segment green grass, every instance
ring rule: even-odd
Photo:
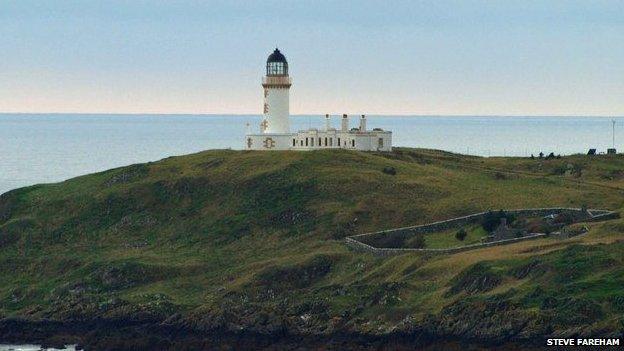
[[[474,224],[472,225],[464,226],[463,229],[467,231],[467,235],[463,241],[458,240],[455,235],[460,228],[456,228],[444,231],[426,234],[424,235],[426,248],[434,249],[438,249],[458,247],[474,244],[481,243],[483,238],[487,236],[487,233],[480,224]]]
[[[409,254],[385,258],[350,251],[343,243],[344,236],[427,223],[491,209],[568,206],[621,210],[624,206],[624,181],[617,171],[624,168],[622,156],[572,156],[548,161],[513,158],[480,158],[429,150],[400,149],[388,154],[341,151],[288,152],[254,152],[215,150],[91,174],[59,183],[18,189],[0,196],[0,316],[56,319],[137,316],[162,318],[177,311],[188,323],[212,326],[222,320],[261,331],[269,321],[282,321],[291,327],[321,333],[336,329],[382,333],[399,326],[399,320],[411,315],[417,323],[433,323],[439,318],[471,319],[469,315],[452,312],[501,301],[513,308],[515,318],[527,318],[527,325],[540,318],[572,327],[588,328],[602,320],[612,320],[602,330],[618,328],[621,289],[624,223],[620,220],[589,224],[590,234],[566,242],[544,239],[444,256]],[[469,237],[459,243],[452,231],[424,236],[428,248],[452,247],[478,242],[484,234],[477,226],[467,228]],[[558,314],[571,305],[580,312],[597,303],[601,313],[595,320],[573,319],[557,321]],[[512,271],[534,260],[541,262],[536,271],[522,277]],[[569,177],[556,170],[573,162],[583,171]],[[300,317],[307,313],[314,317],[302,328]],[[397,175],[383,174],[383,167],[395,167]],[[479,285],[484,275],[492,284]],[[544,313],[535,307],[550,304]]]

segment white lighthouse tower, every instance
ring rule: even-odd
[[[332,128],[330,115],[326,115],[326,128],[321,130],[314,128],[290,132],[289,113],[289,90],[292,83],[288,71],[288,63],[284,55],[277,48],[269,56],[266,63],[266,75],[261,79],[264,92],[263,118],[260,124],[260,133],[253,133],[248,129],[245,136],[245,149],[250,150],[309,150],[332,149],[343,149],[365,151],[392,151],[392,132],[376,128],[370,131],[366,129],[366,116],[362,115],[359,128],[349,128],[349,120],[347,114],[343,115],[340,129]]]
[[[290,133],[289,116],[289,91],[291,84],[291,79],[288,73],[288,63],[284,55],[276,48],[272,54],[268,57],[266,65],[266,75],[262,80],[262,85],[264,89],[264,104],[263,113],[264,117],[261,126],[262,132],[268,134],[281,134]]]

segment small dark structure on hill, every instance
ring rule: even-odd
[[[484,241],[488,242],[493,241],[497,241],[516,238],[526,235],[527,231],[520,228],[513,228],[508,225],[506,217],[502,217],[498,226]]]
[[[594,148],[592,148],[588,150],[587,155],[596,155],[596,149]]]
[[[607,154],[616,154],[617,152],[618,151],[614,148],[608,148],[607,150]]]

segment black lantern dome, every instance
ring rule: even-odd
[[[278,48],[276,48],[273,53],[269,55],[266,65],[266,76],[288,76],[288,63],[285,56],[280,52]]]

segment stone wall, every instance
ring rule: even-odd
[[[546,235],[541,233],[536,233],[517,238],[485,243],[481,243],[445,249],[426,249],[404,248],[379,248],[374,246],[375,240],[385,236],[399,236],[406,240],[411,237],[417,234],[424,234],[442,231],[456,228],[481,221],[489,211],[478,213],[423,225],[406,227],[356,235],[345,238],[346,244],[352,248],[359,251],[370,252],[380,255],[392,255],[410,252],[416,252],[436,254],[443,253],[454,253],[478,248],[501,245],[527,240],[535,239]],[[584,213],[584,209],[574,208],[531,208],[527,209],[521,209],[505,210],[506,213],[518,216],[545,216],[553,214],[569,213],[574,214]],[[619,217],[619,213],[606,210],[599,210],[591,209],[586,212],[592,217],[586,221],[598,221],[611,219]]]
[[[353,239],[351,238],[346,238],[346,244],[354,250],[362,252],[367,252],[382,256],[389,256],[412,252],[422,253],[435,255],[436,254],[443,254],[456,253],[481,248],[504,245],[522,241],[545,237],[547,234],[539,233],[537,234],[533,234],[518,238],[496,241],[495,242],[481,243],[457,247],[442,249],[425,249],[403,248],[377,248]]]

